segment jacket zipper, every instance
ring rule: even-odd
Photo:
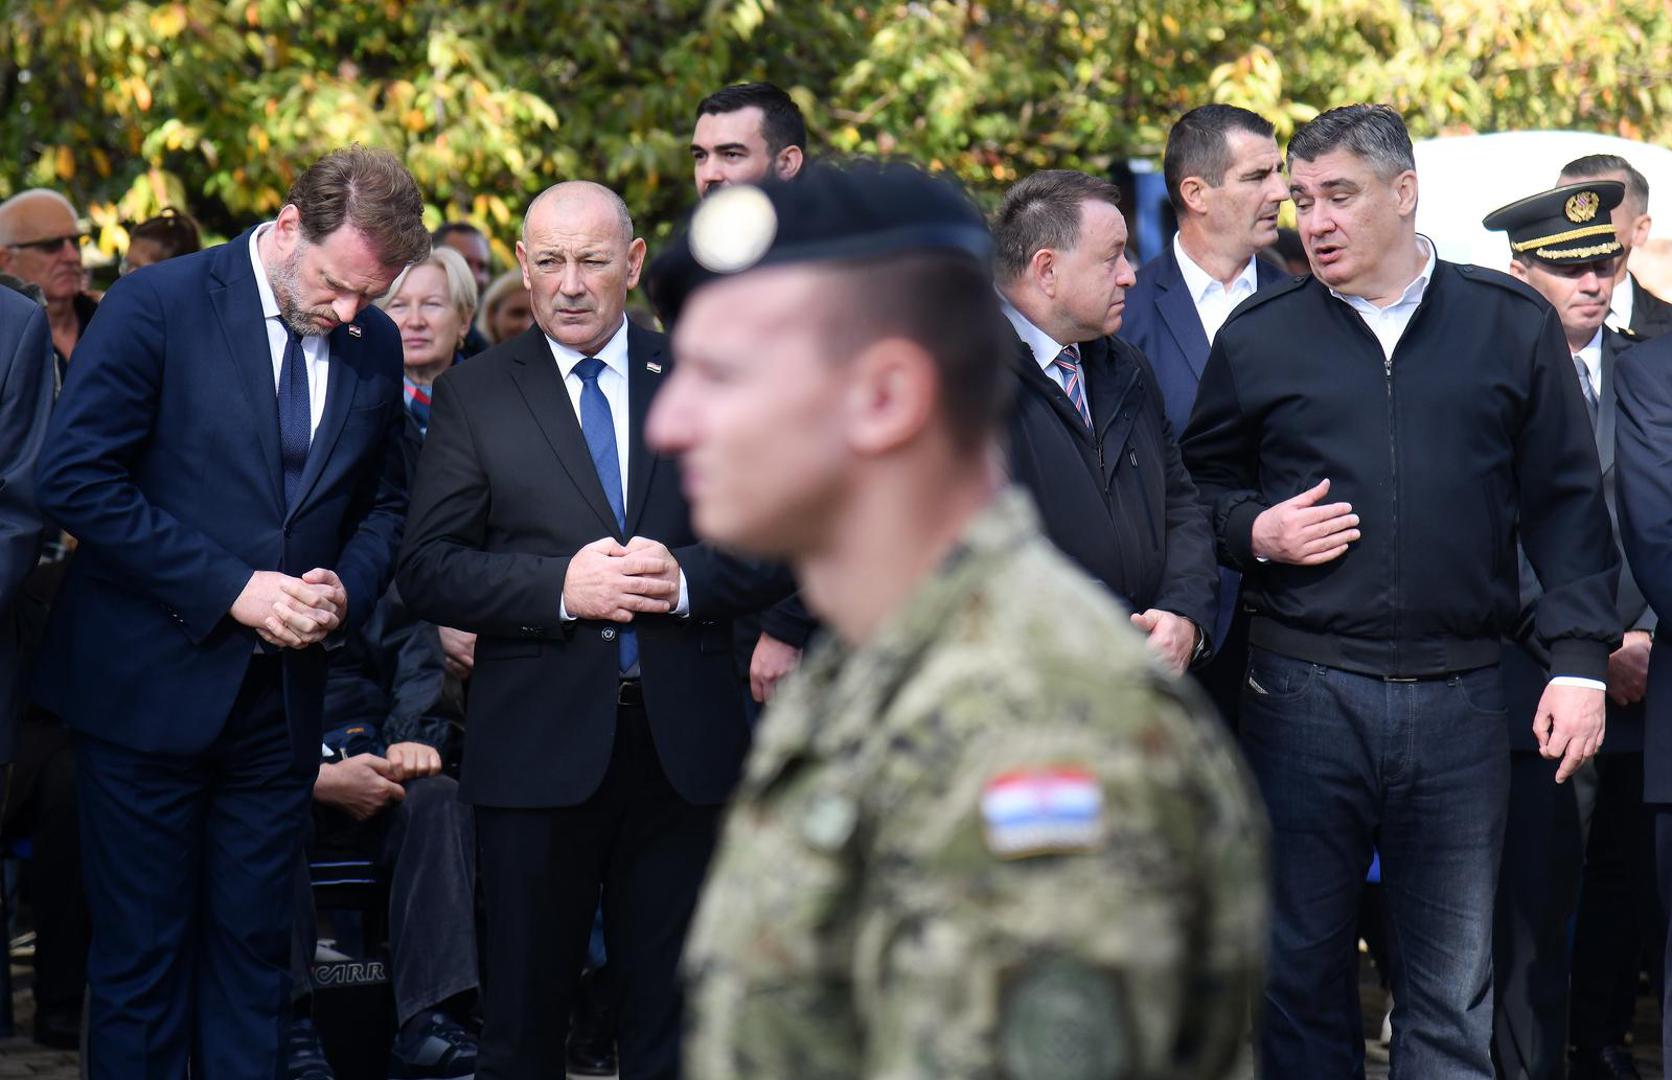
[[[1393,669],[1396,674],[1402,671],[1400,663],[1400,628],[1399,624],[1400,576],[1400,562],[1399,485],[1395,398],[1392,378],[1393,356],[1389,354],[1384,356],[1384,368],[1387,399],[1388,443],[1390,461],[1391,497],[1391,532],[1390,541],[1391,577]]]

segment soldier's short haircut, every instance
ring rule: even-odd
[[[285,200],[299,211],[303,239],[316,244],[346,224],[356,229],[386,266],[406,266],[425,258],[431,250],[431,238],[423,223],[423,197],[410,173],[393,153],[356,144],[330,152],[301,173],[295,180]]]
[[[1170,130],[1163,158],[1163,175],[1170,202],[1178,213],[1186,212],[1179,190],[1184,180],[1194,175],[1213,187],[1219,186],[1231,164],[1230,136],[1233,131],[1243,131],[1262,138],[1274,137],[1274,125],[1254,112],[1237,106],[1213,103],[1197,107],[1185,113]]]
[[[832,358],[839,360],[854,356],[876,341],[894,336],[916,343],[933,357],[939,384],[939,399],[951,438],[960,449],[977,450],[997,435],[1010,404],[1010,392],[1013,382],[1001,344],[1013,334],[1000,309],[987,267],[965,254],[939,251],[920,251],[834,264],[822,337]]]
[[[1379,177],[1389,181],[1403,172],[1415,170],[1414,152],[1408,131],[1399,113],[1390,106],[1379,104],[1353,104],[1327,110],[1299,128],[1290,140],[1287,158],[1290,169],[1296,160],[1313,161],[1336,150],[1345,150],[1368,162]]]
[[[750,107],[759,107],[763,113],[762,132],[769,153],[775,155],[787,147],[794,146],[805,151],[807,139],[805,121],[800,109],[784,90],[766,81],[731,85],[714,92],[699,102],[696,118],[734,112]]]
[[[1627,198],[1632,200],[1638,214],[1647,213],[1650,192],[1647,178],[1624,157],[1612,154],[1591,154],[1572,160],[1561,169],[1561,177],[1576,180],[1603,178],[1620,178],[1625,183]]]
[[[1098,200],[1119,207],[1119,190],[1113,182],[1073,170],[1046,170],[1032,174],[1014,185],[1007,193],[994,218],[992,228],[995,244],[995,274],[1000,282],[1013,282],[1025,272],[1034,255],[1042,249],[1069,251],[1079,242],[1083,203]]]
[[[456,220],[445,222],[434,230],[431,235],[432,243],[436,246],[443,245],[449,236],[457,234],[471,235],[486,238],[485,233],[477,226],[467,221]]]

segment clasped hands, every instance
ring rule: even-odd
[[[316,567],[299,578],[273,571],[255,571],[230,609],[231,616],[240,624],[255,630],[262,640],[277,647],[299,649],[306,648],[321,641],[339,626],[347,612],[348,599],[344,587],[336,572]]]
[[[676,559],[663,543],[635,535],[624,545],[607,536],[582,547],[570,560],[563,587],[563,606],[571,617],[628,623],[640,614],[665,614],[675,609],[679,599],[680,570]]]

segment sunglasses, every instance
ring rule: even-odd
[[[75,233],[8,245],[11,249],[28,249],[47,254],[58,252],[66,243],[78,249],[88,238],[88,233]]]

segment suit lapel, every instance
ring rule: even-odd
[[[650,369],[650,364],[663,365],[662,344],[630,322],[628,333],[628,384],[629,422],[627,428],[627,438],[629,450],[626,514],[628,536],[634,534],[659,456],[650,452],[645,441],[645,426],[650,404],[662,375]]]
[[[511,369],[512,378],[546,440],[579,492],[605,527],[607,535],[617,536],[619,529],[603,489],[557,363],[548,346],[543,332],[536,325],[518,339]]]
[[[275,384],[272,366],[272,355],[248,247],[250,234],[246,232],[222,247],[213,270],[220,286],[211,290],[210,298],[235,372],[251,414],[253,428],[272,483],[272,494],[276,505],[282,508],[284,503]]]
[[[345,357],[348,352],[363,347],[355,344],[345,325],[337,328],[328,338],[327,387],[321,421],[310,442],[309,452],[298,488],[298,495],[290,516],[306,503],[309,495],[320,479],[348,416],[359,380],[358,368]]]
[[[1163,254],[1165,272],[1157,277],[1156,306],[1195,377],[1199,380],[1209,352],[1210,344],[1203,329],[1194,301],[1188,291],[1170,243]]]

